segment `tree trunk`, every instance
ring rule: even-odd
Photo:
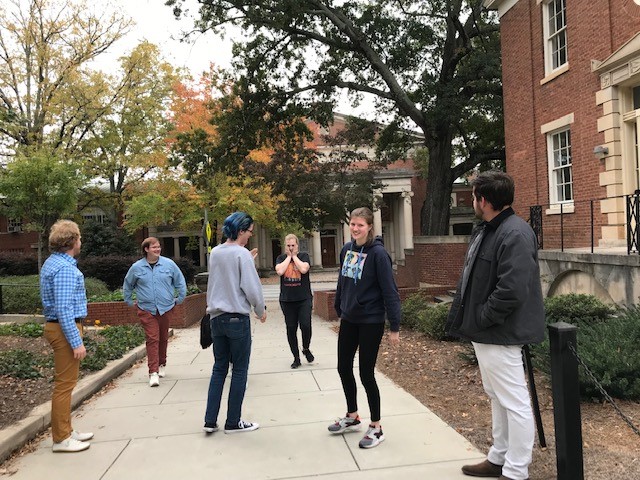
[[[421,210],[421,235],[448,235],[449,231],[450,206],[454,180],[451,166],[452,156],[451,137],[447,136],[428,146],[429,152],[429,157],[426,198]]]

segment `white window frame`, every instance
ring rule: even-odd
[[[545,137],[547,153],[549,192],[549,201],[550,207],[546,210],[546,214],[574,213],[574,202],[573,198],[567,201],[558,201],[555,178],[553,136],[566,131],[571,131],[570,126],[575,120],[574,113],[570,113],[553,121],[542,125],[541,132]],[[572,161],[571,164],[571,177],[573,186],[573,178]],[[575,192],[572,186],[572,196]]]
[[[623,185],[624,191],[630,193],[640,188],[640,108],[634,108],[633,93],[634,88],[640,88],[637,84],[621,91],[622,123],[622,131],[621,140],[623,148],[623,172],[628,172],[628,174],[623,174]]]
[[[544,0],[542,3],[543,19],[544,44],[545,74],[547,76],[564,72],[568,67],[569,58],[568,53],[567,21],[566,18],[566,0]],[[561,25],[557,28],[557,22],[553,22],[553,29],[550,27],[553,19],[560,19]],[[555,11],[555,7],[560,7],[560,12]],[[564,61],[560,58],[562,54],[564,51]],[[558,47],[558,42],[562,45]],[[556,60],[557,64],[553,65]]]
[[[571,129],[567,127],[547,134],[547,151],[549,171],[549,198],[552,209],[561,209],[560,204],[564,204],[562,210],[565,211],[564,206],[573,205],[574,201],[573,172],[572,165],[571,140]],[[569,185],[571,190],[571,194],[570,198],[560,198],[558,189],[561,183],[558,180],[558,175],[562,176],[564,181],[561,185]],[[566,164],[562,164],[558,165],[557,158],[559,157],[563,158],[568,156],[569,162]],[[562,171],[568,171],[569,179],[564,178],[564,174],[561,174]]]

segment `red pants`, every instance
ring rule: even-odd
[[[58,443],[68,439],[72,433],[71,416],[71,406],[72,392],[77,383],[78,378],[80,361],[74,358],[73,351],[62,331],[59,323],[47,322],[44,328],[44,337],[52,347],[54,356],[54,387],[52,395],[51,420],[53,442]],[[82,337],[83,328],[81,323],[75,323]]]
[[[168,333],[172,311],[171,310],[162,315],[156,314],[154,315],[147,311],[137,308],[137,314],[144,329],[146,338],[146,346],[149,374],[158,372],[160,365],[166,365],[167,355]]]

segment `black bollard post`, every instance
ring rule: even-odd
[[[557,480],[584,480],[582,442],[578,366],[577,358],[569,348],[571,344],[577,353],[577,327],[564,322],[560,322],[549,325],[553,403],[554,405],[554,422],[556,439],[557,475]]]

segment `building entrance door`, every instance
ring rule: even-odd
[[[337,265],[336,261],[335,246],[335,236],[322,236],[321,239],[321,249],[322,267],[333,267]]]

